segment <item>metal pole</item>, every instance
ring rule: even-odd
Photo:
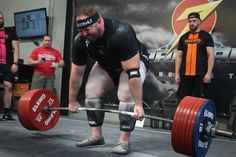
[[[114,110],[104,109],[89,108],[79,107],[76,112],[83,111],[98,111],[112,113],[127,115],[133,116],[137,113],[125,111]],[[173,120],[159,117],[157,117],[149,115],[144,115],[144,118],[153,119],[157,120],[162,121],[173,123]],[[68,107],[48,107],[43,109],[45,112],[55,110],[69,110]]]
[[[219,135],[225,137],[232,138],[233,136],[233,132],[230,132],[222,130],[217,129],[213,127],[212,129],[211,127],[212,136]]]

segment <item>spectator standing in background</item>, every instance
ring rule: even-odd
[[[35,66],[34,72],[31,85],[31,89],[39,89],[44,88],[54,91],[55,72],[56,68],[61,67],[63,67],[65,63],[59,51],[53,48],[52,47],[52,37],[49,35],[45,35],[43,38],[42,46],[39,47],[33,50],[29,58],[29,64]]]

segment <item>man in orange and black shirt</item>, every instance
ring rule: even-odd
[[[186,33],[180,38],[178,48],[176,59],[175,68],[175,80],[178,85],[179,83],[179,88],[177,94],[177,96],[180,100],[187,95],[192,96],[200,97],[204,97],[204,89],[205,85],[211,82],[212,71],[214,64],[215,57],[214,54],[214,43],[211,35],[207,32],[200,29],[199,26],[201,23],[201,21],[199,13],[193,12],[188,15],[188,19],[189,27],[190,31]]]

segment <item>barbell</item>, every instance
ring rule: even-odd
[[[219,135],[232,138],[233,133],[222,130],[218,130],[216,127],[216,114],[215,105],[212,100],[187,96],[182,99],[177,108],[174,116],[173,120],[149,115],[145,115],[144,117],[149,119],[153,119],[172,123],[171,136],[172,147],[176,152],[190,156],[201,157],[205,156],[211,145],[212,139],[215,135]],[[59,101],[54,93],[46,89],[35,89],[27,92],[21,97],[19,101],[18,114],[19,119],[21,123],[26,129],[33,130],[47,131],[54,127],[57,123],[59,119],[60,115],[60,110],[68,110],[68,107],[60,107]],[[97,111],[114,113],[128,115],[132,116],[136,113],[130,112],[114,110],[104,109],[87,108],[81,107],[76,111]]]

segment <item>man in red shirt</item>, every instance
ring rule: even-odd
[[[32,52],[29,59],[29,64],[33,65],[35,66],[34,73],[32,80],[31,89],[37,89],[46,88],[54,92],[55,69],[58,67],[63,67],[65,63],[59,51],[51,47],[52,43],[52,37],[49,35],[45,35],[43,38],[42,46],[35,49]]]

